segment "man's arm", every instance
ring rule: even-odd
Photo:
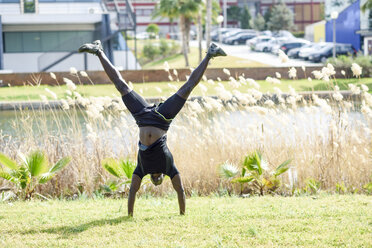
[[[177,193],[178,197],[179,208],[180,210],[180,214],[183,215],[185,214],[186,201],[185,200],[185,195],[183,187],[179,173],[172,178],[172,184],[174,188]]]
[[[137,175],[135,174],[133,174],[129,193],[128,202],[128,216],[133,216],[133,211],[134,207],[135,199],[136,194],[140,187],[142,179]]]

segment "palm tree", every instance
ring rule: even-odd
[[[365,2],[362,6],[362,11],[365,12],[366,10],[370,10],[371,12],[372,8],[372,0],[367,0],[367,2]]]
[[[201,0],[179,0],[179,4],[180,22],[179,24],[180,26],[182,37],[182,48],[185,59],[185,66],[189,66],[188,55],[189,50],[190,30],[192,22],[197,16],[199,11],[199,9],[201,6]]]
[[[161,0],[155,7],[155,9],[152,15],[152,18],[161,17],[165,17],[169,19],[170,23],[170,32],[174,32],[173,27],[173,25],[174,19],[178,17],[179,16],[178,7],[178,0]]]
[[[158,16],[167,17],[171,20],[177,17],[179,18],[179,24],[181,32],[182,44],[182,51],[185,58],[185,62],[186,66],[189,66],[188,56],[189,48],[189,41],[190,37],[189,37],[191,25],[192,21],[197,17],[199,11],[201,0],[160,0],[156,6],[156,10],[153,16]]]

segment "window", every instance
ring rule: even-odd
[[[84,43],[93,41],[96,37],[93,31],[50,31],[46,32],[4,32],[5,53],[10,53],[37,52],[66,52],[76,50],[80,45]]]
[[[19,0],[0,0],[0,3],[18,3],[21,1]]]
[[[24,0],[24,13],[35,13],[35,0]]]
[[[22,38],[22,34],[17,32],[18,33],[4,33],[4,40],[5,44],[4,49],[5,47],[5,52],[21,52],[23,51]]]

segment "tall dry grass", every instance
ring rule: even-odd
[[[332,191],[338,183],[344,183],[347,187],[360,188],[369,181],[372,173],[372,165],[371,152],[372,98],[365,86],[349,86],[353,93],[361,96],[362,102],[353,102],[343,99],[337,87],[332,86],[332,66],[327,69],[321,72],[325,80],[330,81],[330,87],[334,91],[330,100],[321,99],[314,94],[308,102],[292,89],[286,100],[276,88],[278,104],[269,99],[264,100],[258,84],[252,79],[247,79],[242,76],[237,79],[230,78],[230,82],[236,89],[232,92],[226,91],[220,83],[204,78],[199,86],[204,93],[206,85],[217,88],[218,98],[203,96],[200,100],[188,101],[172,124],[168,134],[168,144],[182,177],[187,193],[207,194],[218,191],[226,185],[219,175],[219,166],[226,161],[239,165],[246,154],[259,149],[273,168],[286,159],[293,159],[291,172],[282,177],[284,183],[299,188],[303,187],[308,178],[313,178],[321,182],[321,188]],[[84,98],[74,90],[74,86],[70,80],[64,80],[70,87],[70,97],[62,100],[63,110],[32,110],[16,112],[16,119],[12,124],[12,134],[0,132],[0,151],[16,159],[18,150],[24,153],[37,149],[44,150],[52,162],[64,156],[70,156],[73,162],[47,184],[37,188],[42,194],[51,196],[70,195],[80,190],[91,193],[108,180],[110,176],[102,169],[101,162],[106,157],[120,158],[125,157],[136,160],[138,137],[138,128],[119,98],[98,97]],[[158,188],[147,184],[146,189],[158,194],[171,190],[170,179]],[[253,87],[247,92],[239,92],[239,86],[243,84],[249,84]],[[275,83],[280,83],[279,79],[271,80]],[[314,76],[320,76],[315,71]],[[175,90],[174,85],[168,85]],[[4,185],[6,181],[0,181]]]

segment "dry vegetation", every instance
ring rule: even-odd
[[[292,193],[293,189],[304,188],[307,179],[312,178],[320,182],[322,189],[333,191],[337,184],[343,183],[348,189],[362,189],[365,184],[369,182],[372,173],[371,158],[372,97],[365,86],[351,86],[350,90],[357,95],[361,95],[362,102],[353,102],[343,99],[337,87],[332,87],[333,67],[328,65],[321,75],[314,73],[315,77],[321,76],[328,81],[334,92],[331,100],[321,99],[314,95],[307,101],[293,90],[286,99],[281,97],[281,92],[277,88],[278,103],[274,104],[273,100],[263,100],[257,84],[254,80],[241,77],[237,79],[231,78],[229,83],[236,89],[232,91],[226,90],[223,85],[205,78],[199,86],[202,92],[206,92],[206,86],[215,88],[218,93],[218,98],[203,96],[201,100],[189,101],[173,123],[168,133],[168,145],[174,156],[176,164],[182,176],[187,193],[208,194],[221,191],[227,184],[219,175],[219,166],[226,161],[239,165],[244,155],[256,150],[260,150],[270,166],[274,167],[284,160],[292,159],[290,172],[283,176],[282,192]],[[133,118],[129,114],[120,98],[100,97],[83,98],[76,90],[73,83],[66,79],[70,97],[63,100],[63,110],[21,111],[17,113],[17,120],[11,124],[15,134],[0,133],[0,151],[16,159],[18,150],[24,153],[37,149],[44,150],[53,163],[65,155],[72,158],[71,164],[47,184],[37,188],[42,194],[54,196],[74,194],[78,191],[92,193],[108,180],[109,176],[102,168],[101,161],[107,157],[136,159],[138,136],[138,129]],[[158,193],[171,189],[169,180],[160,187],[148,186],[142,189]],[[246,84],[253,86],[248,91],[240,92],[239,87]],[[176,91],[177,87],[170,83],[169,87]],[[281,83],[278,78],[271,83]],[[0,185],[5,185],[6,181],[0,181]]]

